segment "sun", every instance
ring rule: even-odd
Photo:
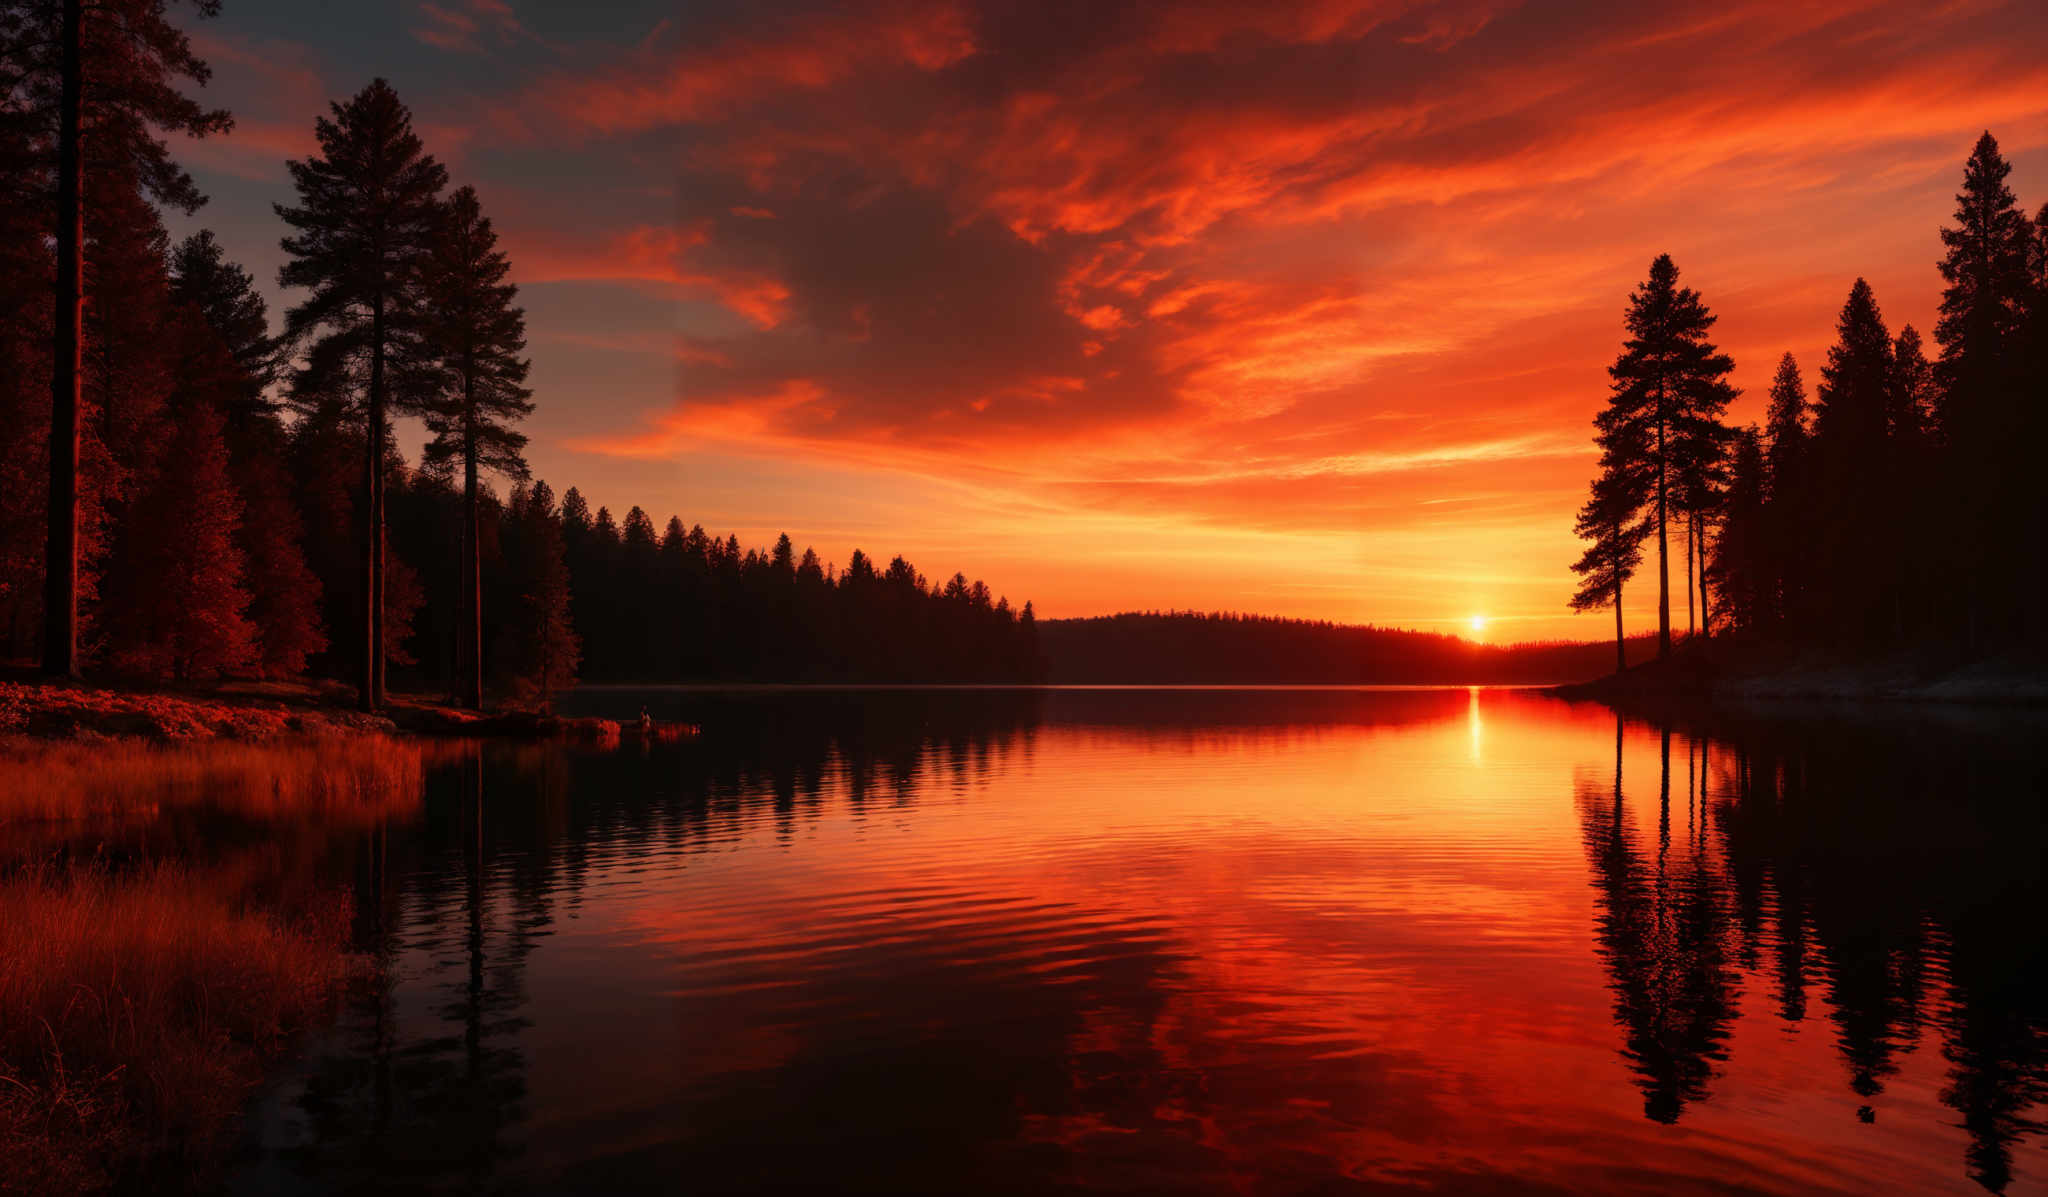
[[[1470,631],[1475,635],[1484,635],[1488,622],[1487,617],[1475,614],[1469,617],[1468,624]]]

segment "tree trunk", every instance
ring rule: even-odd
[[[55,304],[53,335],[52,414],[48,448],[49,464],[43,646],[43,672],[55,677],[79,677],[77,646],[78,496],[83,228],[81,120],[82,74],[81,36],[82,0],[64,0],[61,29],[61,86],[58,154]]]
[[[1696,515],[1695,520],[1699,530],[1697,537],[1699,607],[1700,615],[1700,635],[1703,640],[1711,639],[1711,617],[1708,578],[1708,564],[1706,547],[1706,526],[1703,518]]]
[[[1686,515],[1685,551],[1686,561],[1686,589],[1688,620],[1688,640],[1692,639],[1697,633],[1693,600],[1693,568],[1695,537],[1697,522],[1696,516],[1689,511]]]
[[[1620,584],[1617,580],[1615,600],[1616,643],[1617,663],[1617,673],[1624,672],[1626,667],[1625,640],[1623,630],[1622,605],[1622,593]]]
[[[464,705],[477,711],[482,708],[479,520],[478,475],[476,438],[473,420],[465,435],[464,543],[462,558],[462,638],[465,650],[462,666],[462,693]],[[465,407],[471,403],[469,380],[465,380]]]
[[[1621,542],[1621,530],[1618,523],[1614,529],[1615,543],[1617,547],[1617,559],[1615,565],[1615,591],[1614,595],[1617,674],[1626,670],[1625,640],[1623,630],[1623,581],[1622,554],[1618,547]]]
[[[376,712],[384,702],[383,641],[384,489],[383,485],[384,373],[384,308],[381,294],[372,302],[371,371],[365,429],[365,527],[363,551],[364,623],[359,704],[365,712]]]
[[[1658,531],[1659,619],[1658,655],[1661,660],[1669,657],[1671,647],[1667,516],[1668,512],[1664,421],[1660,418],[1657,431],[1658,472],[1657,477],[1657,527]]]

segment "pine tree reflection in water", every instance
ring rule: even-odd
[[[394,827],[359,879],[365,941],[380,945],[385,977],[265,1100],[238,1187],[332,1192],[381,1186],[566,1191],[690,1182],[707,1188],[1292,1190],[1320,1186],[1513,1190],[2028,1191],[2041,1108],[2040,748],[2005,722],[1886,723],[1799,718],[1654,725],[1532,697],[1464,690],[1410,693],[1138,692],[586,696],[705,724],[697,742],[613,751],[491,747],[435,769],[419,821]]]

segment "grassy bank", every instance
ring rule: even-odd
[[[388,719],[352,712],[321,690],[310,686],[273,687],[253,693],[182,693],[21,680],[0,680],[0,736],[21,736],[39,739],[135,738],[166,741],[223,740],[262,741],[297,735],[390,731],[396,726]]]
[[[252,909],[227,884],[167,866],[116,872],[97,865],[24,867],[0,880],[0,1189],[32,1193],[85,1192],[120,1182],[150,1187],[152,1176],[203,1177],[248,1094],[292,1032],[325,1018],[348,967],[346,902],[334,897],[288,913]]]
[[[182,742],[221,740],[267,742],[296,737],[345,736],[400,732],[423,735],[506,738],[567,738],[603,744],[638,738],[672,740],[695,732],[688,726],[661,723],[646,730],[605,720],[567,718],[516,709],[473,712],[418,696],[395,696],[382,713],[373,716],[354,710],[346,687],[305,683],[247,684],[210,691],[163,691],[17,679],[0,681],[0,739],[96,742],[111,740]]]

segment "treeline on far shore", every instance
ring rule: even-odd
[[[1610,669],[1614,650],[1610,643],[1551,642],[1493,646],[1439,633],[1226,613],[1132,612],[1094,618],[1045,620],[1037,625],[1048,682],[1070,684],[1260,685],[1545,684],[1588,680]],[[1644,636],[1637,651],[1647,652],[1650,637]]]

